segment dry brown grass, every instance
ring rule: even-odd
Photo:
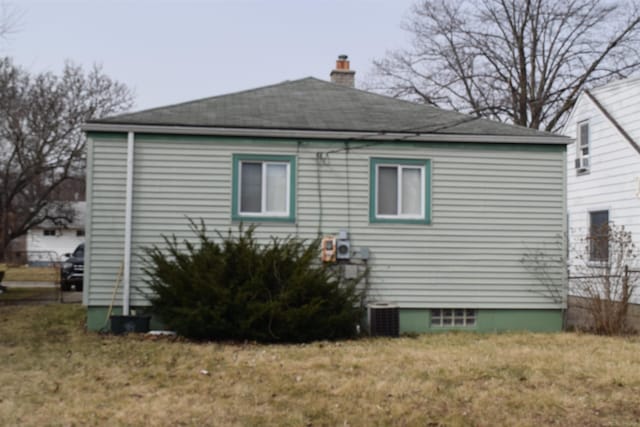
[[[10,266],[4,264],[0,264],[0,271],[5,271],[5,275],[3,281],[18,281],[22,282],[27,281],[56,281],[58,272],[56,268],[50,267]]]
[[[6,292],[0,294],[0,305],[4,302],[23,301],[57,301],[59,297],[58,288],[48,287],[49,288],[27,287],[12,287]]]
[[[2,307],[0,316],[0,425],[322,425],[636,425],[640,423],[640,340],[636,338],[612,338],[575,334],[539,334],[519,333],[494,335],[460,334],[425,335],[417,338],[383,339],[301,345],[261,345],[199,344],[166,340],[151,341],[138,336],[121,337],[105,336],[82,332],[83,307],[54,305],[35,307]]]

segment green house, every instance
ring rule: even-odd
[[[534,248],[547,248],[549,257],[564,259],[563,245],[549,245],[566,231],[565,175],[567,138],[399,100],[316,79],[306,78],[245,91],[93,121],[84,126],[88,136],[86,251],[83,302],[87,306],[89,329],[102,328],[108,308],[115,300],[115,312],[129,312],[146,307],[140,248],[162,243],[161,235],[175,234],[179,239],[191,237],[186,217],[203,218],[210,229],[227,230],[241,223],[258,223],[258,237],[295,235],[310,239],[320,236],[335,236],[348,244],[340,262],[351,275],[365,264],[369,267],[370,301],[392,303],[399,307],[400,331],[424,332],[457,329],[484,331],[519,329],[551,332],[562,328],[562,312],[566,303],[566,277],[560,261],[544,271],[552,283],[541,281],[539,275],[522,263],[523,255]]]

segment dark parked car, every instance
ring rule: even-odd
[[[84,256],[84,243],[82,243],[74,250],[73,254],[64,254],[68,258],[62,263],[60,275],[61,279],[61,289],[64,291],[70,291],[72,286],[73,286],[76,291],[82,291],[83,287]]]

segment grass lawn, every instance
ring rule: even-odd
[[[3,281],[55,281],[57,278],[57,270],[52,267],[41,267],[19,266],[8,266],[5,264],[0,264],[0,271],[5,271],[5,275]]]
[[[20,288],[9,288],[8,291],[4,293],[0,293],[0,303],[14,301],[43,300],[56,301],[59,297],[57,288],[34,288],[30,287]]]
[[[153,341],[139,336],[115,337],[83,332],[83,307],[55,304],[46,306],[0,307],[0,425],[293,425],[481,425],[640,425],[640,338],[609,338],[577,334],[538,334],[522,333],[487,335],[464,333],[429,335],[413,338],[364,340],[338,343],[321,342],[306,345],[200,344],[162,339]]]

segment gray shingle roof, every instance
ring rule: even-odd
[[[95,120],[89,123],[133,125],[148,125],[299,130],[404,133],[513,136],[548,137],[555,135],[519,126],[509,125],[384,96],[338,85],[314,78],[309,77],[245,91]]]

